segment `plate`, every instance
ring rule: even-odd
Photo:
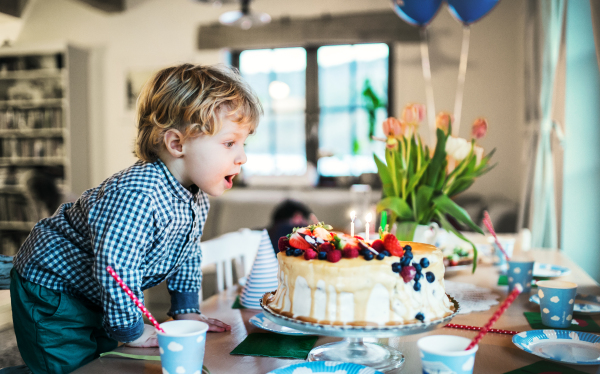
[[[287,374],[300,373],[304,374],[319,373],[334,373],[357,374],[383,374],[383,373],[372,368],[365,366],[352,363],[337,362],[331,361],[315,361],[311,362],[307,362],[285,366],[269,372],[266,374]]]
[[[577,294],[575,298],[575,303],[573,308],[574,312],[582,314],[600,314],[600,296],[589,295],[585,295]],[[535,295],[530,296],[529,301],[539,305],[540,301],[539,297],[536,293]]]
[[[308,335],[310,334],[297,330],[288,327],[282,326],[271,321],[265,317],[264,313],[262,312],[250,318],[250,323],[259,328],[273,332],[286,335]]]
[[[571,272],[568,268],[556,265],[534,262],[533,277],[545,277],[550,278],[563,276],[568,274]]]
[[[570,364],[579,365],[596,365],[600,364],[600,336],[588,333],[565,330],[550,330],[534,330],[522,332],[513,336],[513,343],[522,350],[548,360]]]
[[[379,338],[386,338],[407,335],[418,334],[432,330],[445,325],[459,312],[459,303],[452,297],[448,295],[450,302],[454,305],[454,310],[450,315],[434,320],[409,324],[399,325],[369,326],[337,325],[314,323],[295,319],[279,314],[263,302],[274,294],[268,291],[260,300],[260,304],[264,311],[265,317],[277,324],[316,335],[350,338],[364,338],[368,337]]]
[[[459,265],[453,266],[449,266],[445,267],[445,274],[451,274],[466,270],[468,270],[472,269],[473,266],[472,263],[471,264]]]

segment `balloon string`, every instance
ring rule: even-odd
[[[420,46],[422,61],[423,76],[425,81],[427,106],[427,114],[430,131],[431,142],[435,141],[436,130],[435,123],[435,111],[434,96],[431,75],[430,61],[428,47],[428,42],[427,31],[425,27],[420,27],[420,35],[421,39]]]
[[[461,120],[461,116],[463,97],[464,85],[467,67],[468,53],[469,49],[470,31],[470,26],[466,24],[463,28],[463,38],[462,42],[460,62],[455,101],[454,118],[456,119],[452,125],[452,131],[454,136],[458,136]]]

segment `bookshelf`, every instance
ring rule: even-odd
[[[42,174],[54,182],[62,193],[80,194],[89,187],[90,180],[89,167],[89,141],[88,76],[89,55],[86,50],[62,43],[39,46],[0,47],[0,254],[14,255],[37,221],[50,213],[39,208],[42,204],[36,197],[29,186],[32,176]]]

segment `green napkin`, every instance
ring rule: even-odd
[[[539,361],[535,363],[503,374],[541,374],[545,373],[560,374],[583,374],[585,373],[574,369],[572,369],[554,362],[544,361]]]
[[[577,315],[577,316],[573,318],[572,323],[568,330],[587,332],[600,332],[600,326],[593,320],[590,317]],[[552,328],[542,324],[541,315],[539,312],[523,312],[532,329],[550,329]]]
[[[110,352],[105,352],[100,354],[100,357],[111,356],[111,355],[124,357],[134,359],[145,360],[156,361],[160,361],[160,356],[152,355],[137,355],[114,351],[108,351]],[[210,374],[210,372],[207,367],[203,365],[202,370],[202,374]]]
[[[245,340],[240,343],[230,354],[235,355],[265,356],[270,357],[280,357],[302,359],[306,359],[311,349],[312,349],[318,338],[317,336],[296,336],[268,333],[252,333],[247,336]]]
[[[508,277],[505,275],[500,275],[498,281],[497,285],[501,286],[508,285]],[[532,281],[532,287],[537,287],[537,285],[535,283],[536,280],[534,278]]]
[[[230,307],[233,309],[245,309],[247,308],[243,306],[240,301],[240,296],[238,295],[235,300],[232,306]]]

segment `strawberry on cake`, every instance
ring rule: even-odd
[[[401,242],[391,233],[382,233],[382,238],[368,243],[359,237],[330,232],[331,226],[321,224],[295,229],[293,233],[278,240],[279,252],[277,256],[279,264],[278,287],[274,294],[266,294],[262,303],[275,313],[300,320],[322,324],[368,326],[398,325],[435,320],[454,313],[454,306],[445,294],[443,257],[441,251],[432,245],[409,242]]]

